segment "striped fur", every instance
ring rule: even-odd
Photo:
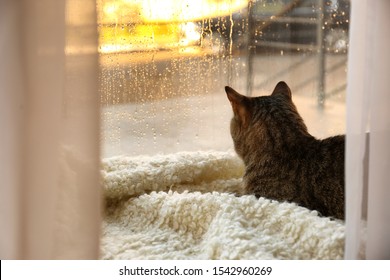
[[[246,168],[243,180],[246,193],[275,200],[293,202],[312,210],[317,210],[320,214],[344,220],[344,162],[345,136],[342,135],[319,140],[309,134],[307,128],[292,101],[291,92],[286,83],[279,82],[270,96],[252,97],[245,97],[229,87],[225,88],[228,98],[231,103],[234,115],[231,121],[230,130],[236,152],[243,160]]]

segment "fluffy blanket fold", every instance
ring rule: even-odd
[[[343,259],[345,226],[343,222],[318,216],[315,211],[310,211],[291,203],[282,203],[248,195],[239,196],[241,178],[244,169],[241,161],[232,152],[184,152],[176,154],[147,157],[127,157],[123,156],[105,159],[103,163],[103,181],[106,204],[101,243],[101,259]]]

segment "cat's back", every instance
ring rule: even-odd
[[[313,175],[318,174],[324,176],[324,178],[344,178],[344,169],[345,147],[345,135],[337,135],[339,136],[334,136],[320,140],[315,139],[311,141],[308,144],[303,146],[302,149],[305,149],[305,154],[306,154],[304,162],[306,163],[308,169],[314,169]],[[326,176],[327,173],[330,176]]]
[[[345,135],[340,135],[320,140],[314,140],[311,144],[306,146],[306,157],[301,163],[302,168],[300,176],[295,181],[296,188],[301,190],[300,204],[310,209],[314,209],[319,211],[324,215],[344,219],[344,198],[345,172],[344,168],[345,146]]]

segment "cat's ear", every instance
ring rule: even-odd
[[[226,85],[225,89],[228,98],[231,104],[234,115],[234,116],[238,118],[245,128],[249,123],[250,118],[251,114],[250,105],[250,100],[249,98],[245,96],[240,94],[233,89]]]
[[[272,91],[272,95],[283,95],[291,99],[292,93],[291,95],[291,91],[287,84],[283,81],[280,81],[276,86],[273,92]]]

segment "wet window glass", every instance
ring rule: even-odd
[[[219,0],[97,0],[99,33],[100,73],[99,84],[101,99],[102,157],[121,155],[165,154],[180,151],[215,150],[224,151],[234,149],[229,130],[229,124],[232,113],[224,89],[227,84],[243,94],[251,96],[269,95],[278,81],[284,80],[291,88],[294,102],[308,127],[310,133],[319,138],[345,132],[345,101],[350,0],[260,0],[256,1],[240,0],[223,1]]]

